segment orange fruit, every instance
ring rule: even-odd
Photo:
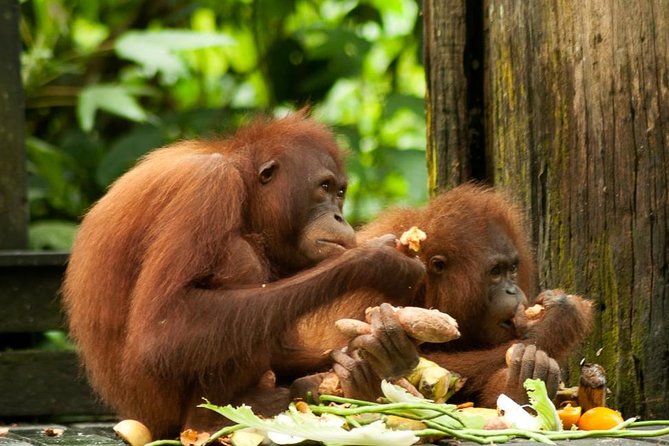
[[[581,416],[581,406],[572,406],[568,403],[567,405],[556,411],[563,425],[563,428],[569,430],[572,426],[577,424]]]
[[[584,430],[607,430],[612,428],[623,422],[624,420],[619,412],[607,407],[594,407],[582,414],[578,422],[579,429]]]

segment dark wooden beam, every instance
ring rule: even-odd
[[[24,143],[24,97],[20,73],[20,57],[21,47],[19,31],[19,7],[18,0],[0,0],[0,67],[0,229],[0,249],[19,249],[27,247],[27,234],[28,216],[25,160],[26,158]]]

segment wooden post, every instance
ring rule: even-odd
[[[669,372],[665,358],[669,357],[669,225],[669,4],[664,1],[636,0],[624,2],[592,1],[525,2],[488,0],[486,26],[489,31],[487,58],[487,139],[495,167],[494,182],[516,190],[531,210],[540,263],[541,286],[564,287],[594,299],[599,310],[595,331],[583,353],[588,361],[601,363],[610,375],[612,395],[609,404],[631,416],[664,417],[669,413]]]
[[[511,0],[484,0],[483,5],[484,18],[480,34],[485,43],[483,60],[486,159],[493,184],[513,192],[526,206],[538,255],[541,288],[563,287],[573,293],[584,294],[595,302],[597,310],[595,328],[581,353],[585,360],[602,364],[607,371],[611,393],[607,403],[627,416],[640,415],[647,418],[667,418],[669,409],[669,267],[669,3],[660,0],[527,2]],[[448,85],[429,83],[430,97],[450,91]],[[429,122],[455,119],[447,114],[434,109]],[[567,381],[577,383],[579,369],[575,361]],[[439,154],[445,144],[433,134],[429,135]],[[437,188],[448,183],[431,171]],[[426,67],[444,62],[430,60]],[[438,18],[425,16],[426,21],[436,22]],[[457,119],[467,118],[460,112]]]
[[[28,209],[27,205],[24,136],[24,101],[20,70],[19,5],[17,0],[0,0],[0,59],[1,63],[0,68],[0,249],[21,249],[27,246]]]
[[[424,62],[428,86],[427,101],[427,162],[429,174],[429,194],[434,195],[440,191],[454,186],[472,178],[470,148],[473,140],[471,132],[470,105],[467,101],[476,96],[468,91],[475,86],[470,84],[466,75],[473,67],[480,68],[481,61],[465,59],[467,46],[467,2],[463,0],[454,1],[432,0],[424,0],[423,5],[424,27]]]

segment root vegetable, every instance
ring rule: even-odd
[[[434,309],[428,309],[417,307],[403,307],[397,309],[395,314],[399,323],[409,336],[417,340],[425,342],[440,343],[449,341],[460,337],[458,326],[456,320],[449,315]]]
[[[399,324],[406,332],[409,337],[421,342],[441,343],[456,339],[460,336],[456,320],[449,315],[434,309],[427,309],[419,307],[395,307],[395,316]],[[371,307],[366,310],[367,323],[365,322],[353,319],[341,319],[335,322],[336,327],[345,335],[351,338],[355,336],[371,333],[371,327],[369,322],[373,313],[379,311],[379,307]]]
[[[340,319],[335,322],[336,327],[341,333],[350,338],[360,335],[369,334],[371,333],[371,326],[367,323],[359,320],[353,319]]]

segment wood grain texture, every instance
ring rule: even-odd
[[[24,132],[24,99],[20,73],[20,55],[21,45],[19,37],[19,5],[17,0],[0,0],[0,60],[2,64],[0,71],[0,249],[21,249],[27,246],[28,209],[27,204],[27,179],[25,163]]]
[[[467,97],[467,82],[464,69],[464,59],[466,40],[466,28],[465,24],[466,4],[464,0],[444,2],[443,0],[424,0],[423,5],[424,27],[424,61],[428,87],[427,100],[427,161],[429,176],[429,193],[431,195],[471,179],[470,169]]]
[[[0,351],[0,417],[8,419],[23,417],[67,416],[84,415],[88,416],[110,414],[110,410],[104,407],[96,398],[87,383],[75,352],[63,351],[48,351],[27,350],[23,351]]]
[[[669,288],[668,279],[669,189],[669,3],[658,0],[521,2],[510,0],[483,0],[483,24],[478,30],[462,11],[477,5],[425,0],[426,64],[428,79],[428,160],[431,194],[466,181],[476,161],[461,146],[468,143],[463,130],[471,116],[469,107],[462,107],[462,92],[470,93],[474,80],[460,69],[463,36],[470,43],[478,35],[483,40],[485,160],[488,181],[510,192],[525,205],[539,261],[538,277],[541,288],[565,287],[571,293],[583,294],[595,301],[598,309],[595,329],[580,353],[589,361],[601,363],[608,372],[612,392],[608,402],[628,416],[665,417],[669,414]],[[577,380],[579,356],[570,365],[568,383]]]
[[[486,138],[494,183],[511,190],[527,205],[540,264],[540,285],[546,288],[565,287],[571,292],[584,294],[599,303],[596,327],[583,352],[588,361],[602,363],[610,376],[612,393],[608,403],[630,416],[665,417],[669,412],[669,302],[667,276],[668,253],[669,99],[669,2],[639,1],[540,2],[486,1]]]

